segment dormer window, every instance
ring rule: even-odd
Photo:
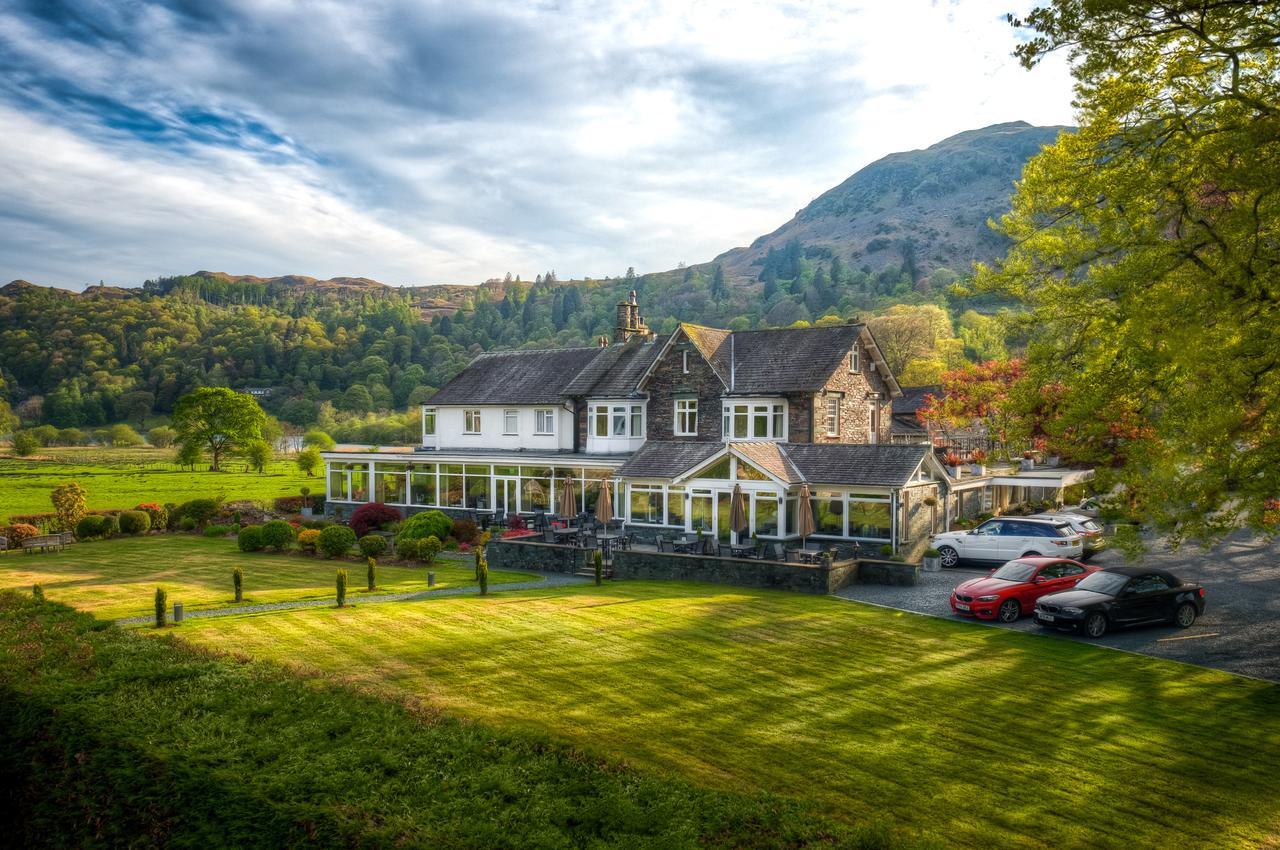
[[[602,404],[592,404],[589,410],[590,436],[601,438],[609,437],[628,438],[644,437],[644,407],[640,404]]]
[[[852,373],[856,373],[860,371],[860,361],[858,348],[856,344],[851,349],[848,356],[849,370]]]

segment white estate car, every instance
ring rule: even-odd
[[[1083,550],[1082,537],[1064,520],[1026,517],[998,517],[986,521],[972,530],[940,533],[931,538],[931,545],[938,550],[942,566],[955,567],[963,561],[1002,564],[1007,561],[1028,556],[1056,556],[1068,558],[1079,558]]]

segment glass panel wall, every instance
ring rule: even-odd
[[[410,477],[410,495],[412,504],[419,505],[436,505],[437,483],[436,464],[427,464],[420,467],[416,465]]]
[[[333,500],[345,500],[349,498],[347,475],[347,469],[345,464],[333,464],[330,468],[328,482],[328,499]]]
[[[664,494],[661,486],[631,485],[629,489],[630,509],[630,522],[659,525],[664,524]]]
[[[762,536],[773,536],[778,534],[778,499],[776,495],[767,493],[757,493],[753,494],[755,516],[754,525],[756,534]]]
[[[844,507],[845,499],[843,493],[819,492],[812,499],[814,514],[816,534],[836,536],[844,536]]]
[[[668,493],[667,506],[668,514],[667,525],[685,528],[687,514],[685,492],[683,487],[668,487]]]

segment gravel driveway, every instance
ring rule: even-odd
[[[1153,540],[1139,564],[1168,570],[1184,580],[1202,583],[1206,589],[1207,612],[1189,629],[1158,625],[1133,628],[1111,633],[1092,643],[1181,661],[1280,682],[1280,543],[1270,544],[1240,532],[1208,551],[1189,545],[1174,553],[1162,540]],[[921,584],[913,588],[855,584],[836,593],[844,598],[997,627],[1061,636],[1065,639],[1084,640],[1074,636],[1040,629],[1026,617],[1011,626],[955,616],[949,608],[949,592],[960,582],[986,572],[958,569],[921,574]],[[1103,567],[1127,564],[1119,553],[1108,551],[1095,556],[1092,562]]]

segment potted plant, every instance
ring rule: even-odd
[[[929,572],[939,572],[941,567],[940,551],[932,547],[926,549],[922,558],[922,570]]]
[[[1020,465],[1021,471],[1033,471],[1035,467],[1034,453],[1028,450],[1023,453]]]
[[[970,457],[970,467],[972,474],[979,476],[984,475],[986,471],[985,462],[987,458],[987,454],[985,450],[979,448],[972,451]]]
[[[960,479],[962,475],[962,468],[963,460],[960,455],[953,451],[948,450],[944,456],[944,461],[947,466],[952,477],[956,479]]]
[[[301,503],[300,512],[303,517],[309,518],[313,516],[313,511],[311,502],[309,497],[311,492],[309,487],[304,486],[300,490],[302,499]]]

